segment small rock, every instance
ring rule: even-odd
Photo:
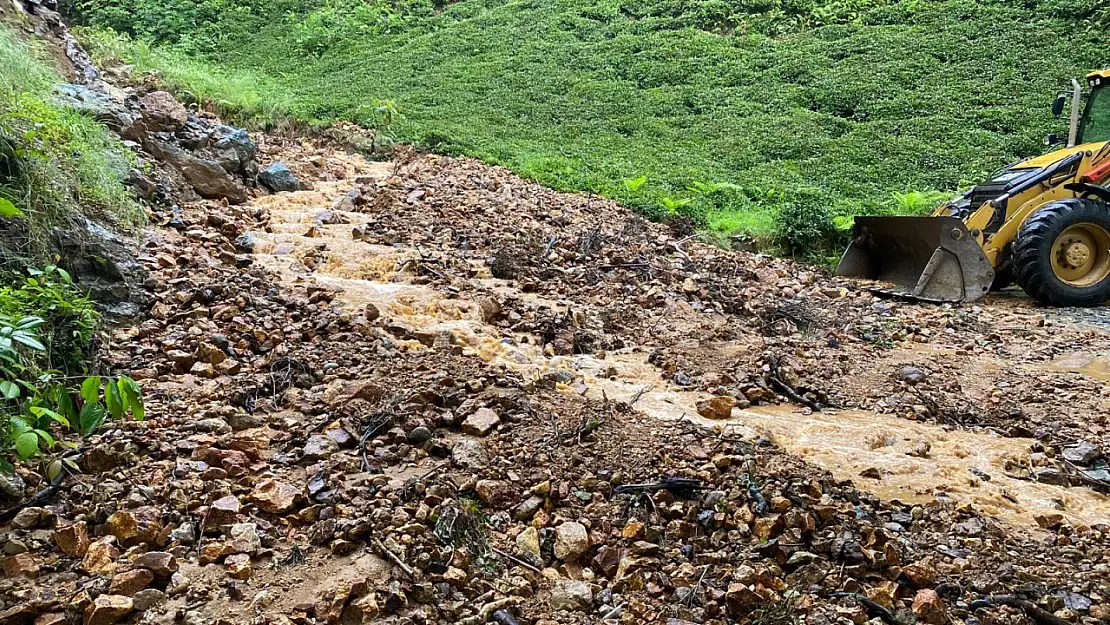
[[[127,547],[143,544],[155,544],[163,528],[162,517],[162,512],[152,506],[146,506],[133,510],[118,510],[107,519],[105,526],[106,532],[116,537],[120,545]]]
[[[34,528],[47,516],[47,512],[44,508],[38,507],[28,507],[19,511],[11,521],[12,528],[28,530]]]
[[[1047,513],[1045,514],[1035,515],[1034,519],[1041,528],[1046,529],[1055,529],[1061,526],[1065,522],[1065,517],[1059,513]]]
[[[165,593],[156,589],[143,589],[133,595],[133,602],[135,610],[140,611],[145,611],[160,604],[165,601]]]
[[[138,568],[117,574],[112,578],[108,593],[115,595],[132,596],[144,589],[154,580],[154,574],[149,569]]]
[[[24,552],[8,557],[3,566],[4,576],[11,578],[24,577],[32,579],[36,578],[39,573],[39,565],[33,556],[29,552]]]
[[[84,611],[84,625],[110,625],[120,620],[134,610],[134,603],[132,597],[104,594],[97,597]]]
[[[486,436],[501,423],[500,417],[495,412],[488,408],[482,408],[469,415],[462,425],[462,429],[464,433],[475,436]]]
[[[697,402],[696,407],[699,414],[704,417],[716,420],[725,420],[730,418],[736,401],[731,397],[723,396],[715,396],[709,399]]]
[[[1081,465],[1087,465],[1098,459],[1101,455],[1100,448],[1096,445],[1085,441],[1064,449],[1062,455],[1065,459],[1073,463]]]
[[[337,442],[328,436],[322,435],[312,435],[308,439],[303,449],[303,458],[310,460],[320,460],[328,458],[333,454],[339,451],[339,446]]]
[[[191,585],[191,580],[182,573],[180,572],[176,572],[170,577],[170,581],[166,588],[166,593],[168,596],[172,596],[186,592]]]
[[[153,132],[174,132],[184,127],[188,121],[188,113],[184,106],[175,100],[172,95],[164,91],[155,91],[142,96],[138,101],[143,114],[143,120],[148,129]]]
[[[231,539],[231,547],[235,553],[242,554],[253,555],[260,551],[262,547],[260,538],[257,532],[257,525],[254,523],[241,523],[231,525],[228,532]]]
[[[422,445],[433,437],[433,433],[429,428],[422,426],[417,426],[408,432],[406,435],[408,442],[414,445]]]
[[[225,564],[228,576],[234,579],[241,580],[248,580],[251,576],[252,572],[250,556],[242,553],[228,556],[225,560]]]
[[[516,490],[509,481],[498,480],[479,480],[475,487],[475,491],[478,495],[480,500],[490,506],[497,509],[501,509],[507,506],[516,496]]]
[[[909,581],[915,586],[919,588],[935,585],[938,575],[936,567],[930,560],[926,559],[909,564],[903,567],[902,572]]]
[[[565,522],[557,527],[554,548],[554,554],[556,558],[566,561],[573,561],[584,555],[589,550],[589,540],[586,528],[582,524],[575,522]]]
[[[263,511],[278,514],[287,512],[293,508],[296,498],[300,494],[300,490],[293,486],[273,479],[266,479],[257,485],[250,496],[250,500]]]
[[[485,468],[488,463],[488,458],[480,442],[475,440],[467,439],[456,442],[451,451],[451,459],[454,466],[463,469],[477,470]]]
[[[927,377],[927,375],[925,371],[917,367],[911,366],[906,366],[901,371],[899,375],[900,380],[910,385],[916,385],[925,381]]]
[[[114,572],[116,565],[116,560],[121,553],[108,538],[99,540],[90,544],[87,548],[81,567],[87,572],[94,575],[109,575]]]
[[[922,589],[915,595],[912,606],[913,612],[917,617],[919,622],[923,622],[932,625],[940,625],[947,622],[947,607],[944,601],[940,597],[934,589]]]
[[[529,526],[517,536],[516,541],[517,554],[533,561],[538,561],[541,557],[541,546],[537,529],[531,526]]]
[[[132,562],[133,566],[144,568],[151,570],[158,579],[169,579],[178,569],[178,562],[173,554],[166,552],[147,552],[136,557]]]
[[[54,533],[54,540],[62,552],[70,556],[79,557],[85,556],[90,544],[86,523],[82,521],[57,529]]]
[[[593,596],[589,585],[583,581],[571,580],[563,580],[552,588],[549,604],[552,610],[587,611],[593,606]]]
[[[1033,471],[1034,477],[1036,481],[1049,484],[1061,486],[1069,486],[1068,477],[1064,473],[1055,467],[1043,466],[1041,467],[1035,467]]]
[[[351,601],[344,613],[342,622],[354,625],[371,625],[377,622],[377,618],[380,613],[380,608],[374,593],[370,593]]]
[[[202,523],[201,530],[206,533],[216,533],[220,532],[222,527],[236,523],[241,505],[237,497],[229,495],[216,500],[211,503]]]

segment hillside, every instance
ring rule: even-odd
[[[84,21],[111,27],[211,60],[224,71],[250,70],[272,81],[259,97],[277,100],[303,118],[381,124],[380,101],[391,100],[402,116],[391,131],[403,141],[484,158],[559,189],[594,190],[658,215],[667,196],[672,208],[711,220],[716,229],[741,229],[767,235],[776,209],[787,204],[814,206],[819,229],[828,225],[819,213],[827,206],[835,216],[921,208],[928,200],[893,201],[892,192],[957,190],[1007,162],[1040,152],[1042,135],[1060,126],[1049,115],[1048,104],[1063,81],[1108,61],[1096,31],[1107,12],[1088,0],[1005,2],[974,0],[919,1],[671,2],[465,0],[437,8],[427,3],[350,0],[245,2],[185,4],[162,0],[85,1]],[[707,183],[735,183],[740,189],[712,187],[713,193],[691,191]],[[173,72],[173,55],[146,59]]]

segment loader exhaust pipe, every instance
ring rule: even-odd
[[[988,293],[994,278],[994,269],[977,242],[960,219],[953,217],[856,217],[853,239],[838,265],[836,275],[872,280],[892,286],[894,294],[918,300],[933,302],[971,302]]]

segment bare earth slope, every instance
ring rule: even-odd
[[[147,320],[112,337],[110,360],[144,382],[151,420],[106,431],[82,455],[83,472],[51,505],[15,516],[6,544],[25,548],[0,583],[0,623],[60,622],[65,612],[86,622],[285,623],[598,623],[607,617],[625,623],[866,623],[1091,623],[1110,618],[1106,485],[1108,338],[1098,312],[1046,311],[1010,293],[967,307],[929,307],[882,300],[793,262],[707,246],[680,226],[648,223],[607,200],[552,191],[475,161],[403,153],[394,163],[372,163],[325,146],[262,138],[265,156],[288,163],[310,189],[255,197],[241,208],[208,201],[186,206],[181,219],[149,231],[143,246],[155,302]]]

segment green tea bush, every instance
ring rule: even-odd
[[[111,3],[89,0],[85,20],[166,43],[141,66],[170,74],[183,56],[224,72],[247,72],[281,87],[265,91],[264,100],[289,102],[282,110],[304,120],[360,119],[374,99],[393,101],[405,115],[388,134],[423,147],[481,158],[561,190],[595,190],[658,219],[667,216],[666,197],[676,211],[715,227],[760,227],[764,240],[771,217],[783,212],[785,203],[759,195],[769,189],[792,197],[819,188],[833,218],[843,222],[860,213],[900,211],[890,194],[908,189],[935,189],[953,194],[1009,162],[1041,153],[1040,137],[1062,128],[1047,110],[1052,96],[1068,80],[1106,62],[1103,32],[1110,10],[1095,0],[648,0],[632,3],[615,0],[463,0],[441,3],[364,1],[365,20],[335,1],[218,0],[230,9],[199,19],[180,32],[161,33],[98,9]],[[745,192],[695,193],[688,190],[698,182],[734,184]],[[132,40],[120,52],[130,59],[148,43]],[[125,0],[133,5],[174,7],[170,0]],[[625,182],[647,174],[649,181],[633,190]],[[181,80],[185,87],[203,81],[199,72]],[[290,25],[315,13],[304,31]]]
[[[839,243],[838,230],[834,224],[833,215],[828,206],[828,199],[817,190],[800,190],[787,197],[774,216],[775,236],[788,252],[795,256],[808,257],[820,256],[825,251],[833,248],[835,243]]]

